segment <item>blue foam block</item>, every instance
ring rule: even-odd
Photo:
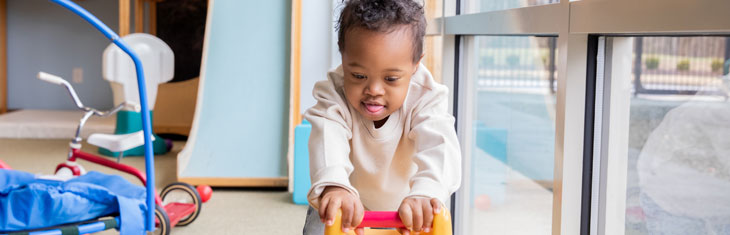
[[[305,119],[302,124],[298,125],[295,129],[294,146],[294,166],[293,173],[294,177],[293,182],[293,202],[297,204],[304,205],[308,204],[307,198],[307,194],[311,186],[309,166],[309,157],[308,144],[311,131],[311,125]]]

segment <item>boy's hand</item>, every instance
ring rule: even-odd
[[[439,213],[441,209],[441,204],[439,200],[435,198],[415,197],[407,197],[402,202],[398,210],[400,218],[407,229],[399,229],[400,233],[405,235],[409,235],[411,230],[416,232],[420,232],[422,231],[427,233],[431,230],[434,214]]]
[[[320,218],[327,226],[331,226],[334,222],[334,219],[337,213],[338,209],[342,209],[342,215],[341,219],[342,223],[342,231],[346,233],[353,229],[354,229],[356,234],[363,235],[365,231],[361,228],[355,229],[361,222],[364,214],[364,209],[361,200],[347,190],[343,188],[335,186],[327,186],[320,197],[320,206],[318,211]]]

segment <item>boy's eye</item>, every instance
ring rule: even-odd
[[[389,82],[393,82],[398,80],[400,78],[396,77],[386,77],[385,80]]]
[[[351,75],[357,79],[363,79],[368,78],[364,75],[358,74],[354,74],[354,73]]]

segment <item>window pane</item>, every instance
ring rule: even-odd
[[[525,7],[559,3],[559,0],[463,0],[462,2],[466,4],[464,9],[466,14],[483,12],[503,10]]]
[[[476,71],[472,71],[470,76],[476,76],[471,86],[475,93],[474,142],[472,148],[471,162],[464,163],[471,169],[470,184],[464,187],[469,194],[470,202],[466,220],[472,234],[550,234],[553,196],[552,189],[553,184],[556,86],[554,69],[555,59],[555,38],[541,37],[480,36],[473,39],[476,52],[474,56],[478,61],[466,62],[476,64]]]
[[[628,163],[626,210],[626,234],[730,234],[730,105],[728,101],[730,78],[726,75],[728,71],[728,39],[724,37],[633,37],[634,51],[632,78],[611,78],[616,79],[631,79],[634,95],[630,101]]]

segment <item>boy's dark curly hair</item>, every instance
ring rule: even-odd
[[[397,29],[397,26],[406,26],[410,28],[410,32],[414,43],[413,52],[413,62],[417,63],[420,59],[423,49],[423,39],[425,34],[426,22],[424,15],[423,7],[418,3],[411,0],[346,0],[345,6],[341,13],[336,27],[338,31],[338,43],[339,51],[342,52],[345,45],[345,33],[358,27],[379,32],[390,32]]]

